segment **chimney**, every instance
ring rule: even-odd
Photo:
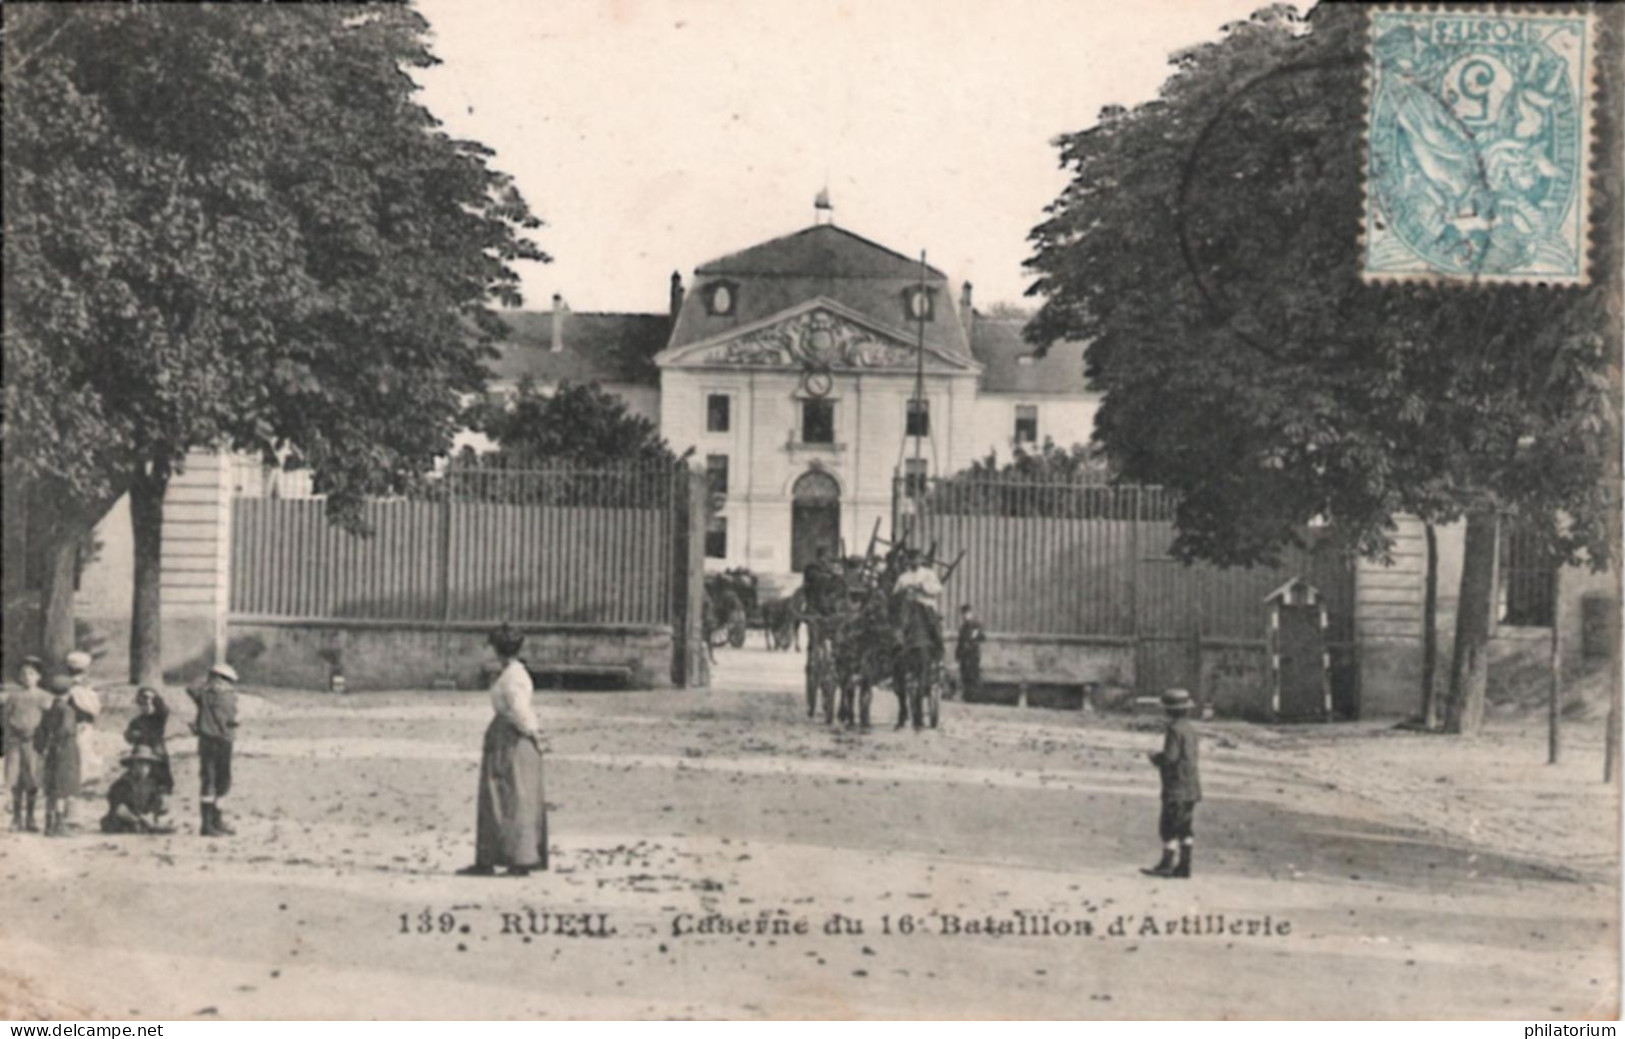
[[[818,192],[815,198],[815,225],[833,224],[833,206],[827,186]]]
[[[561,294],[555,293],[552,297],[551,348],[552,352],[561,352],[563,347],[563,326],[567,309]]]
[[[674,271],[670,279],[670,316],[672,320],[676,320],[684,299],[684,288],[680,272]]]
[[[973,303],[973,284],[966,280],[962,286],[960,306],[962,323],[968,339],[972,334],[975,318],[975,313]]]

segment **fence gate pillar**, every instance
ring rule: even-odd
[[[703,628],[705,537],[710,508],[709,482],[705,476],[682,465],[674,472],[672,481],[674,609],[672,619],[672,683],[679,688],[704,688],[709,686],[709,668]]]

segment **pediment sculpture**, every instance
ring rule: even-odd
[[[911,368],[915,363],[914,349],[877,337],[866,329],[826,310],[814,309],[774,325],[745,334],[709,350],[698,360],[702,363],[715,364],[865,368]]]

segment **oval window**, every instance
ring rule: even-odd
[[[930,316],[930,295],[924,290],[912,290],[909,296],[909,305],[910,315],[917,320],[927,320]]]
[[[731,314],[733,301],[730,288],[726,284],[715,286],[711,297],[713,314]]]

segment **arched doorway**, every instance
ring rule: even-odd
[[[838,482],[826,472],[814,469],[799,477],[793,487],[791,563],[794,572],[801,572],[816,559],[820,548],[827,548],[832,555],[839,553],[840,531],[840,492]]]

